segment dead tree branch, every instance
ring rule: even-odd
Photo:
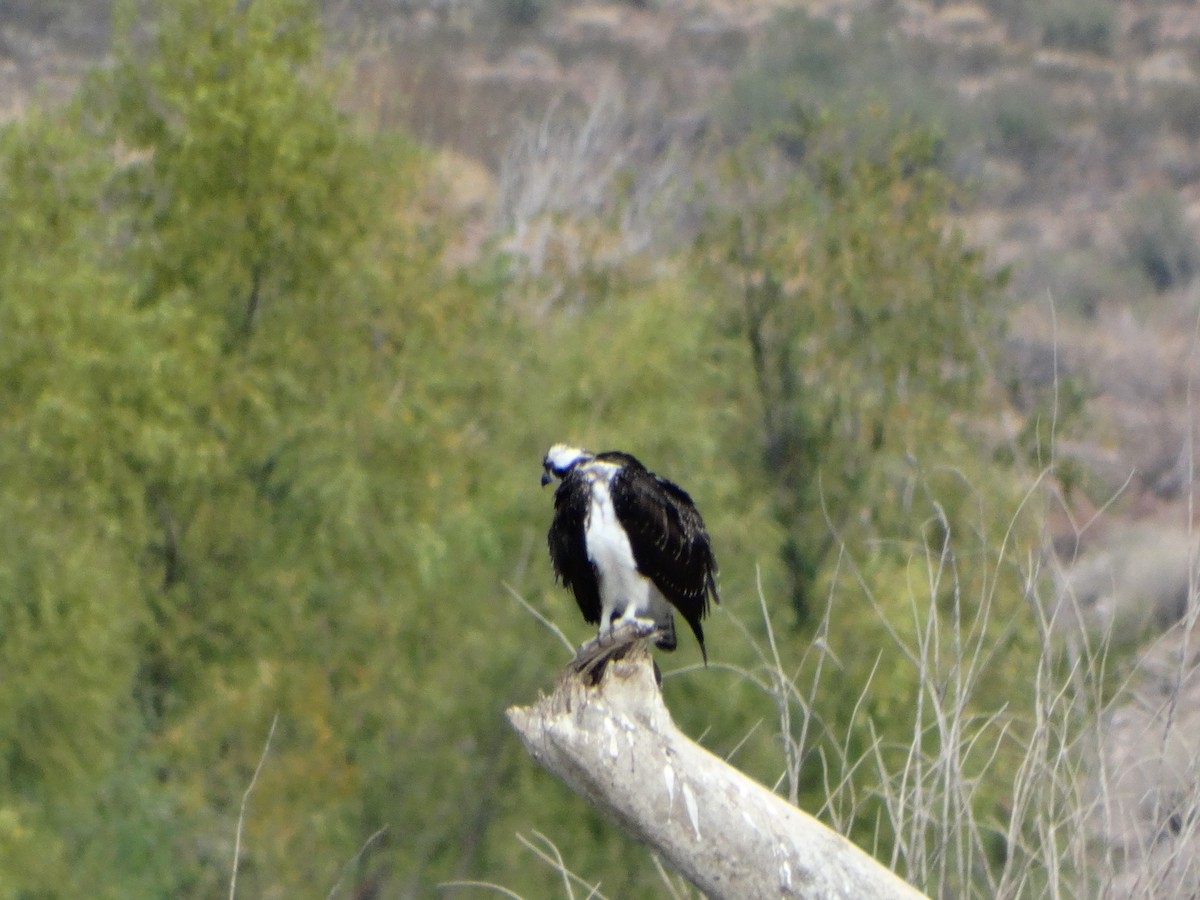
[[[652,848],[710,898],[919,898],[924,896],[842,836],[834,832],[690,740],[676,728],[664,704],[644,642],[624,659],[611,663],[595,687],[573,672],[562,677],[554,693],[530,707],[511,707],[506,714],[534,759],[637,839]]]

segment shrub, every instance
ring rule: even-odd
[[[1185,219],[1182,204],[1175,193],[1164,190],[1154,190],[1134,198],[1126,207],[1126,218],[1122,232],[1127,260],[1145,275],[1157,291],[1162,292],[1189,282],[1200,266],[1200,247],[1193,231]]]
[[[985,99],[987,109],[989,144],[992,151],[1015,158],[1027,172],[1035,169],[1045,157],[1056,149],[1059,139],[1059,113],[1040,88],[1027,82],[998,86]]]
[[[498,12],[502,21],[510,25],[518,27],[533,26],[545,12],[548,4],[546,0],[500,0]]]
[[[880,132],[910,122],[953,140],[952,154],[975,134],[969,110],[937,74],[930,48],[897,28],[889,10],[881,5],[856,14],[847,29],[800,10],[782,11],[774,17],[764,47],[735,78],[718,115],[728,129],[739,136],[766,129],[782,130],[792,137],[796,128],[804,128],[831,112],[841,119],[854,119],[855,128]],[[795,158],[797,144],[777,143]],[[862,110],[885,111],[886,116],[864,116]]]
[[[1116,6],[1109,0],[1058,0],[1045,5],[1039,16],[1043,46],[1106,56],[1112,54],[1116,27]]]
[[[1170,130],[1190,140],[1200,139],[1200,87],[1193,84],[1180,84],[1163,85],[1157,92],[1157,100],[1167,125]]]

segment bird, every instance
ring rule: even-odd
[[[550,447],[543,460],[542,487],[558,481],[554,496],[554,514],[546,540],[557,581],[572,591],[586,622],[600,627],[596,642],[612,637],[619,627],[629,624],[638,635],[654,635],[657,647],[669,651],[677,647],[673,612],[677,611],[691,627],[707,667],[707,654],[701,621],[719,598],[717,583],[718,568],[709,534],[700,513],[689,494],[676,484],[650,471],[633,455],[617,450],[595,453],[559,442]]]

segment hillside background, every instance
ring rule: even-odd
[[[1188,3],[1063,0],[1000,3],[471,0],[81,2],[13,0],[0,13],[0,519],[0,897],[211,896],[236,881],[242,896],[566,895],[562,865],[610,898],[688,890],[523,756],[502,712],[548,688],[570,652],[527,605],[579,643],[589,637],[569,595],[554,585],[543,542],[552,498],[537,487],[542,453],[554,441],[628,450],[690,491],[707,517],[722,567],[722,605],[707,626],[711,666],[689,645],[661,659],[667,703],[687,732],[845,833],[934,896],[1087,896],[1103,883],[1125,897],[1196,891],[1196,736],[1193,391],[1200,276],[1200,10]]]

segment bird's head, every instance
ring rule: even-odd
[[[577,465],[582,462],[593,459],[594,455],[586,450],[560,443],[552,446],[545,455],[543,462],[543,474],[540,483],[545,486],[555,479],[561,480]]]

